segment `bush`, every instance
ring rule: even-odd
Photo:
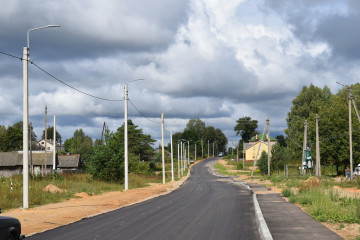
[[[267,174],[268,170],[268,156],[265,151],[263,151],[260,158],[257,162],[258,167],[262,175],[263,174]]]
[[[282,196],[285,197],[290,197],[291,195],[291,190],[287,188],[285,189],[283,189],[282,192]]]
[[[239,170],[243,170],[243,164],[244,163],[240,162],[236,165],[236,169]]]

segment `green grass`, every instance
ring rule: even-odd
[[[214,166],[220,174],[234,176],[238,175],[238,173],[232,173],[228,172],[225,166],[217,162],[214,165]]]
[[[85,192],[90,195],[95,195],[111,191],[124,191],[124,185],[119,182],[115,182],[111,183],[95,180],[88,174],[74,174],[72,175],[51,175],[45,178],[39,177],[33,178],[29,176],[29,203],[30,207],[51,203],[60,202],[75,197],[74,194],[82,192]],[[4,210],[14,208],[18,208],[22,206],[22,193],[23,189],[22,174],[8,178],[0,177],[0,208]],[[145,187],[150,183],[162,183],[162,177],[154,174],[141,174],[129,173],[129,188],[131,189]],[[44,191],[45,187],[51,183],[61,189],[65,189],[66,192],[51,193],[51,192]],[[171,174],[166,174],[166,182],[171,181]],[[174,168],[175,180],[177,180],[177,172]],[[10,189],[12,179],[13,185],[13,190]],[[187,170],[183,173],[186,174]]]

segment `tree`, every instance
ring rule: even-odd
[[[267,174],[268,170],[268,157],[265,151],[262,151],[260,158],[257,162],[258,167],[262,175],[263,174]]]
[[[52,141],[53,137],[54,128],[53,126],[49,126],[47,129],[47,139],[49,140],[51,139]],[[62,142],[62,138],[58,131],[56,129],[56,141],[60,143]],[[42,139],[45,139],[45,130],[43,130],[42,137]]]
[[[17,122],[13,125],[6,128],[4,126],[0,126],[0,151],[6,152],[10,151],[14,151],[21,150],[23,146],[23,123],[24,122],[21,121]],[[33,126],[29,126],[29,130],[31,133],[31,137],[33,141],[36,140],[36,135],[33,130]]]
[[[87,160],[89,160],[92,153],[92,147],[93,145],[92,138],[86,135],[82,129],[76,129],[74,132],[73,137],[65,141],[65,149],[67,152],[71,152],[73,154],[80,154],[80,157],[82,161],[86,163]]]
[[[279,170],[291,160],[291,153],[290,149],[277,142],[272,148],[271,151],[271,168],[278,171],[279,174]]]
[[[194,132],[196,136],[196,140],[200,140],[204,135],[206,126],[204,122],[198,118],[194,119],[190,119],[185,128],[184,131]]]
[[[321,109],[326,108],[331,104],[331,100],[332,96],[330,91],[328,87],[326,86],[322,89],[311,84],[309,87],[304,86],[301,91],[298,95],[292,102],[293,104],[286,120],[287,122],[287,129],[285,129],[285,133],[289,139],[289,148],[291,149],[293,157],[298,161],[300,161],[302,156],[302,148],[299,149],[299,146],[302,146],[304,133],[304,123],[306,119],[310,122],[315,120],[315,115],[320,112]],[[315,137],[311,135],[308,139],[312,142]]]
[[[124,175],[124,124],[114,133],[106,129],[105,136],[105,141],[103,145],[95,145],[90,160],[87,165],[88,172],[96,179],[107,181],[123,181]],[[135,162],[139,162],[138,157],[140,155],[142,160],[150,160],[153,155],[154,157],[154,150],[152,147],[156,140],[152,139],[150,135],[144,134],[142,129],[138,128],[138,126],[133,124],[129,118],[128,123],[128,144],[129,156],[129,172],[139,169]]]
[[[256,120],[252,120],[251,117],[249,117],[245,116],[245,117],[240,118],[235,122],[237,123],[235,127],[234,126],[234,131],[235,131],[237,136],[240,135],[242,139],[242,142],[248,142],[257,132],[256,130],[258,126],[258,121]]]
[[[277,139],[277,143],[279,143],[282,147],[286,147],[286,140],[284,135],[279,135],[275,137]]]

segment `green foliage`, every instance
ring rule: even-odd
[[[22,149],[23,135],[23,123],[24,122],[20,121],[11,126],[7,126],[9,127],[7,128],[3,126],[0,126],[0,151],[3,152],[15,151],[20,150]],[[33,129],[31,125],[29,125],[29,129],[31,133],[31,137],[32,141],[36,141],[36,135],[33,131]]]
[[[90,157],[90,160],[87,165],[88,172],[91,173],[94,178],[97,179],[109,182],[118,181],[123,181],[124,177],[124,124],[114,133],[106,129],[105,136],[105,144],[94,146],[93,151]],[[128,123],[129,155],[129,172],[132,172],[144,174],[148,173],[150,170],[148,163],[143,163],[139,161],[139,154],[142,160],[150,160],[154,153],[152,146],[155,141],[148,135],[143,134],[142,129],[138,129],[138,126],[134,125],[130,119]]]
[[[260,159],[257,162],[257,164],[261,174],[267,174],[268,170],[268,156],[265,151],[262,151]]]
[[[285,197],[290,197],[292,193],[290,189],[286,188],[282,190],[282,196]]]
[[[52,139],[54,138],[53,134],[54,132],[54,128],[53,126],[49,126],[48,128],[47,126],[47,139],[50,140],[48,139]],[[56,141],[60,143],[62,142],[62,138],[58,131],[56,129]],[[42,135],[42,137],[40,138],[45,139],[45,130],[43,130]]]
[[[285,132],[290,141],[288,145],[292,152],[295,161],[299,161],[302,156],[302,146],[304,131],[304,123],[307,119],[309,123],[315,120],[315,114],[319,113],[321,109],[325,108],[329,105],[332,95],[328,87],[326,86],[322,89],[311,84],[309,87],[304,86],[302,90],[298,95],[292,102],[293,104],[286,120],[288,126]],[[309,142],[314,140],[314,136],[308,136]],[[309,127],[310,130],[313,127]]]
[[[91,137],[87,136],[82,129],[76,129],[74,133],[72,138],[66,140],[64,146],[65,144],[65,150],[73,154],[80,154],[81,161],[85,163],[90,159],[93,151],[93,143]]]
[[[284,147],[279,143],[277,143],[272,147],[271,152],[271,166],[273,170],[280,171],[280,169],[283,169],[283,166],[287,164],[291,161],[291,155],[292,153],[290,149],[286,147]]]
[[[240,118],[235,122],[237,123],[235,127],[234,128],[235,133],[236,131],[236,135],[240,135],[242,139],[244,142],[248,142],[251,138],[253,136],[258,132],[256,130],[258,126],[258,121],[256,120],[252,120],[251,117],[249,117],[245,116],[245,117]]]
[[[236,168],[238,170],[243,170],[243,163],[241,161],[237,163]]]

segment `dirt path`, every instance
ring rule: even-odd
[[[72,199],[59,203],[49,204],[26,210],[22,209],[14,209],[3,213],[2,216],[11,216],[19,219],[22,225],[22,233],[26,235],[26,236],[41,232],[74,222],[81,220],[83,218],[92,216],[111,211],[122,207],[127,206],[153,198],[165,194],[169,193],[178,188],[182,183],[186,181],[190,173],[190,170],[187,176],[184,177],[179,181],[167,183],[166,185],[160,184],[151,184],[151,186],[137,189],[132,189],[125,192],[109,192],[94,196],[90,196],[85,193],[76,194],[79,198]]]

